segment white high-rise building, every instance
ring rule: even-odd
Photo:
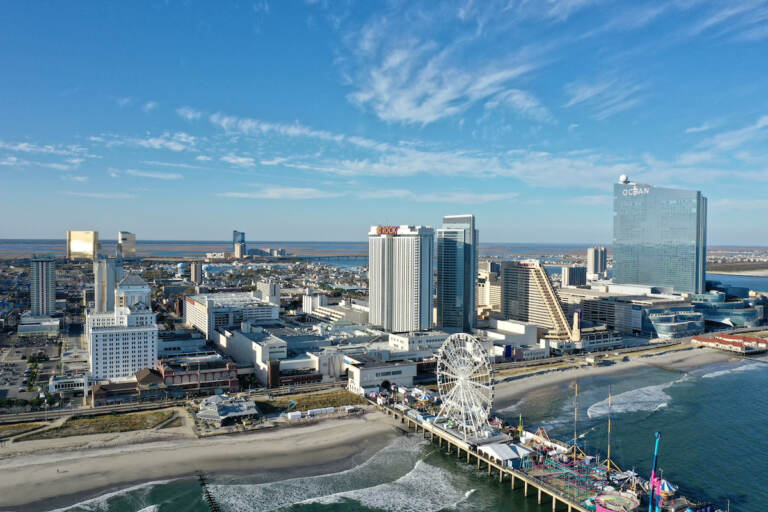
[[[94,276],[94,293],[95,311],[101,313],[113,311],[115,307],[115,292],[117,285],[121,280],[123,276],[123,272],[122,265],[117,262],[114,258],[101,258],[94,262],[93,268]]]
[[[403,225],[399,226],[372,226],[369,232],[369,289],[370,323],[390,332],[410,332],[430,329],[433,325],[433,293],[434,231],[431,227]]]
[[[476,323],[476,296],[478,232],[475,228],[475,219],[473,215],[455,215],[443,217],[443,227],[437,230],[437,324],[442,329],[457,330],[471,332]]]
[[[201,294],[186,296],[184,304],[184,313],[185,323],[205,334],[208,340],[214,340],[218,328],[222,327],[226,328],[239,326],[243,321],[266,322],[271,322],[279,319],[279,307],[269,303],[262,299],[258,291],[251,292],[236,292]]]
[[[132,259],[136,258],[136,235],[130,232],[120,231],[118,234],[118,254],[123,259]]]
[[[273,305],[280,306],[281,286],[277,283],[266,281],[259,281],[257,284],[257,291],[260,295],[261,299],[266,302]]]
[[[33,317],[43,317],[50,316],[55,313],[55,260],[53,256],[42,256],[34,255],[31,261],[30,273],[31,279],[30,293],[31,305],[31,313]]]
[[[146,368],[153,368],[157,365],[158,349],[158,330],[155,316],[150,307],[151,290],[148,284],[138,276],[132,275],[122,280],[114,292],[114,302],[119,305],[109,312],[89,311],[86,317],[86,331],[88,343],[91,380],[117,379],[131,377],[139,370]]]
[[[605,247],[600,246],[596,246],[587,249],[587,280],[596,280],[605,277],[607,268],[607,251]]]
[[[312,314],[317,308],[324,307],[328,305],[328,296],[320,294],[307,294],[302,296],[302,311],[307,314]]]

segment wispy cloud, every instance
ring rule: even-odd
[[[139,170],[129,169],[124,171],[124,173],[132,176],[163,180],[178,180],[183,178],[183,174],[173,173],[168,173],[145,171]]]
[[[146,160],[140,162],[147,165],[177,168],[190,169],[206,169],[200,166],[191,164],[183,163],[169,162],[159,161]]]
[[[46,145],[42,145],[26,142],[11,143],[0,141],[0,149],[10,150],[10,151],[27,153],[61,155],[75,156],[87,154],[87,148],[76,145],[56,145],[50,144]]]
[[[147,101],[142,105],[141,110],[146,113],[150,113],[158,107],[158,103],[154,101]]]
[[[132,99],[129,97],[121,97],[116,99],[116,102],[119,107],[124,107],[129,105],[132,103]]]
[[[716,126],[713,122],[707,121],[702,124],[686,128],[684,133],[698,133],[708,131],[712,129]]]
[[[184,132],[177,132],[172,134],[169,132],[165,132],[161,135],[156,137],[149,137],[142,139],[134,139],[133,141],[140,146],[148,148],[159,149],[166,149],[177,152],[193,149],[197,138]]]
[[[179,116],[189,121],[200,119],[202,116],[202,112],[194,109],[190,107],[185,106],[177,109],[176,111]]]
[[[120,193],[98,192],[84,192],[66,191],[61,192],[66,195],[79,197],[99,199],[130,199],[135,197],[135,195],[127,193]]]
[[[570,99],[563,105],[567,108],[582,104],[589,106],[593,111],[593,117],[598,120],[603,120],[621,112],[625,111],[637,105],[642,99],[640,95],[647,87],[647,83],[610,78],[594,82],[573,82],[565,85],[565,91]]]
[[[85,183],[89,181],[89,178],[86,176],[85,176],[66,175],[61,177],[62,180],[78,182],[79,183]]]
[[[485,108],[490,110],[502,107],[507,107],[525,117],[539,121],[549,123],[554,122],[554,118],[547,108],[534,96],[531,93],[517,89],[511,89],[500,92],[485,103]]]
[[[225,192],[218,195],[222,197],[250,199],[267,199],[290,200],[304,200],[334,198],[340,196],[339,192],[334,192],[322,190],[315,188],[293,187],[267,186],[256,192]]]
[[[251,157],[234,155],[235,154],[228,154],[220,158],[221,161],[240,167],[255,167],[256,163],[255,159]]]
[[[206,155],[199,155],[195,157],[195,160],[200,161],[208,161],[212,160],[212,158]]]

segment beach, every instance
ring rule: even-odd
[[[35,511],[62,508],[89,498],[137,484],[191,476],[201,470],[209,474],[263,474],[265,481],[327,473],[353,467],[365,461],[389,442],[397,433],[381,413],[371,412],[362,417],[329,420],[307,426],[201,439],[194,438],[184,427],[162,430],[80,436],[58,439],[18,442],[0,450],[0,510]]]
[[[650,354],[628,354],[629,361],[616,360],[607,365],[599,366],[586,366],[574,368],[547,370],[535,370],[536,374],[508,377],[498,377],[494,391],[495,407],[500,409],[518,400],[524,395],[542,387],[560,384],[581,378],[619,373],[645,366],[653,366],[681,372],[685,372],[698,367],[734,358],[734,355],[707,348],[673,348],[668,351]]]
[[[377,412],[369,412],[364,417],[328,420],[307,426],[198,439],[186,424],[175,428],[16,442],[0,450],[0,510],[36,511],[57,509],[130,486],[194,476],[200,469],[210,475],[247,475],[254,480],[266,482],[331,473],[354,467],[369,459],[398,435],[386,417]],[[495,409],[501,409],[540,389],[564,384],[574,379],[614,374],[646,367],[654,367],[683,373],[705,365],[736,359],[733,355],[709,349],[676,346],[664,351],[629,354],[629,362],[618,359],[609,365],[547,370],[533,369],[534,375],[499,376],[495,390]]]

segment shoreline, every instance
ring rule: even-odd
[[[494,392],[495,399],[494,410],[498,411],[505,408],[519,400],[524,395],[545,387],[561,384],[583,378],[614,374],[639,368],[651,366],[671,371],[686,372],[715,363],[736,359],[733,354],[727,353],[704,347],[696,348],[690,346],[652,354],[638,355],[629,354],[630,360],[625,362],[618,360],[609,365],[593,367],[589,366],[547,370],[539,373],[508,377],[497,382]]]
[[[715,275],[719,274],[724,275],[738,275],[750,277],[768,277],[768,269],[756,269],[752,270],[714,270],[708,273]]]
[[[0,509],[27,512],[65,508],[131,487],[194,477],[200,469],[210,476],[257,476],[259,480],[270,481],[335,472],[350,468],[362,463],[388,444],[398,434],[380,412],[369,412],[363,417],[327,420],[313,425],[237,435],[203,439],[191,438],[180,426],[178,431],[153,439],[147,435],[142,443],[134,433],[88,435],[47,441],[57,441],[66,448],[53,452],[39,441],[22,441],[13,445],[14,453],[7,456],[0,450],[0,494],[3,498]]]

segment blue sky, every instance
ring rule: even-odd
[[[709,198],[709,239],[712,244],[768,244],[768,0],[712,1],[488,0],[453,2],[291,1],[221,2],[5,2],[0,9],[0,177],[3,191],[0,213],[0,237],[63,237],[65,229],[97,229],[106,240],[120,229],[136,232],[139,239],[227,239],[232,229],[246,230],[249,240],[364,240],[369,224],[439,224],[443,214],[474,213],[484,242],[611,242],[610,187],[622,173],[639,182],[699,189]]]

